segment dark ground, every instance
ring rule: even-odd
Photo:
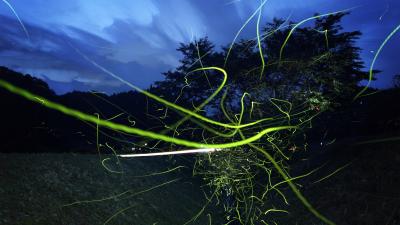
[[[400,147],[399,143],[391,142],[386,143],[352,146],[339,144],[336,146],[326,150],[322,150],[322,154],[315,156],[307,161],[311,161],[311,165],[304,164],[300,167],[304,168],[309,167],[310,170],[318,165],[323,165],[322,161],[328,163],[314,174],[299,182],[304,185],[301,189],[303,193],[316,209],[339,225],[400,225]],[[304,209],[297,201],[293,201],[289,217],[283,219],[281,224],[297,224],[301,225],[314,224],[323,224],[308,213]],[[337,171],[334,175],[314,184],[313,183],[330,174]],[[345,165],[349,165],[341,170],[337,170]]]
[[[0,224],[9,225],[52,225],[56,224],[63,225],[88,225],[103,224],[107,219],[120,210],[127,207],[133,207],[116,217],[108,224],[161,225],[183,224],[197,214],[205,202],[203,195],[199,187],[199,181],[189,177],[190,170],[182,169],[166,174],[144,177],[135,177],[168,170],[168,165],[165,158],[158,158],[134,160],[126,160],[122,162],[126,170],[124,175],[109,173],[102,167],[97,155],[67,154],[20,154],[12,153],[10,154],[0,154]],[[181,180],[123,200],[112,199],[100,202],[88,203],[66,207],[61,206],[80,200],[91,200],[100,199],[129,190],[136,193],[177,178]],[[208,224],[208,218],[204,214],[194,224]],[[169,169],[173,168],[170,164]]]
[[[0,154],[0,224],[42,225],[53,224],[102,224],[120,209],[131,206],[133,207],[112,220],[109,224],[158,225],[174,225],[183,224],[196,214],[205,202],[199,181],[190,177],[190,170],[184,169],[167,174],[142,178],[134,177],[173,168],[165,158],[159,158],[123,161],[127,172],[123,175],[107,173],[102,167],[96,155],[66,154]],[[314,174],[302,180],[302,192],[318,210],[339,225],[400,225],[400,154],[399,143],[386,143],[352,146],[340,144],[324,150],[302,163],[294,165],[293,174],[313,169],[323,164],[325,165]],[[324,224],[310,214],[288,191],[289,209],[290,215],[276,213],[278,224],[296,224],[301,225]],[[60,206],[79,200],[90,200],[99,199],[130,190],[134,193],[176,178],[181,178],[181,180],[136,196],[119,201],[113,199],[106,201],[65,207]],[[313,183],[350,162],[350,164],[330,177],[314,184]],[[209,224],[206,213],[193,224]],[[214,219],[220,217],[220,214],[211,212]],[[213,220],[213,224],[221,224]]]

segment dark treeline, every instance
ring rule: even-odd
[[[193,111],[215,91],[223,78],[219,72],[214,70],[191,72],[195,68],[214,66],[223,67],[229,75],[227,82],[223,91],[226,95],[225,103],[228,113],[233,115],[239,111],[238,101],[244,92],[250,93],[251,99],[245,99],[246,107],[255,106],[252,115],[244,115],[243,121],[250,121],[276,114],[277,110],[271,102],[271,98],[287,100],[292,103],[294,109],[303,107],[325,112],[314,119],[312,128],[307,131],[308,141],[315,142],[351,137],[379,135],[394,135],[399,133],[400,107],[395,101],[400,98],[400,89],[382,90],[353,102],[353,96],[362,89],[358,85],[360,81],[367,79],[368,75],[360,58],[360,49],[354,43],[362,35],[359,31],[345,32],[340,25],[343,13],[317,19],[313,26],[298,28],[292,35],[283,49],[281,47],[290,31],[290,26],[284,26],[284,21],[277,19],[265,25],[259,45],[256,39],[240,40],[232,46],[224,46],[221,51],[216,51],[214,45],[206,37],[187,44],[181,44],[177,50],[182,53],[181,65],[174,70],[164,73],[165,79],[154,83],[147,91]],[[61,151],[96,152],[96,126],[61,114],[0,89],[1,108],[0,112],[1,132],[0,148],[2,152],[20,151],[24,152]],[[0,66],[0,78],[48,99],[99,117],[139,128],[197,140],[203,130],[189,129],[197,126],[189,121],[181,125],[178,133],[174,133],[170,126],[180,119],[182,115],[148,98],[140,93],[133,91],[110,95],[96,92],[73,92],[58,96],[49,87],[45,82],[32,76],[21,74]],[[99,143],[121,148],[144,144],[141,138],[103,129],[99,129]],[[227,123],[220,108],[221,93],[203,109],[199,113]],[[263,68],[259,50],[260,45],[265,63]],[[375,76],[380,71],[374,71]],[[376,91],[371,89],[368,93]]]
[[[85,153],[97,152],[96,143],[97,130],[96,125],[87,123],[65,115],[59,112],[45,108],[39,103],[30,101],[1,89],[0,93],[2,104],[0,112],[1,130],[1,152],[58,152],[73,151]],[[28,74],[24,75],[4,67],[0,67],[0,78],[47,99],[81,111],[91,115],[99,116],[100,119],[112,119],[112,121],[148,130],[157,130],[161,127],[158,119],[161,115],[159,108],[143,95],[133,91],[125,92],[111,95],[95,92],[80,92],[76,91],[62,95],[56,95],[45,82]],[[139,139],[135,137],[99,128],[99,143],[104,146],[106,142],[115,147],[120,147],[134,144]]]

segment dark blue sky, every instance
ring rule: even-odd
[[[21,72],[28,73],[44,79],[59,93],[74,90],[98,90],[110,92],[116,92],[130,89],[119,82],[98,70],[85,60],[70,46],[68,42],[102,65],[129,81],[146,89],[153,81],[162,79],[161,73],[176,67],[180,56],[175,50],[180,42],[186,42],[206,35],[218,45],[226,45],[231,42],[236,33],[249,16],[255,11],[259,4],[259,0],[115,0],[0,0],[0,64]],[[362,39],[356,44],[363,49],[362,56],[368,68],[376,50],[384,39],[400,22],[400,0],[268,0],[263,11],[263,23],[270,21],[273,17],[288,18],[297,21],[310,17],[316,12],[325,13],[356,7],[351,14],[344,19],[343,24],[346,30],[360,30],[363,34]],[[376,64],[376,68],[384,71],[372,86],[379,87],[389,87],[391,83],[391,76],[396,73],[400,73],[398,52],[400,52],[400,34],[396,34],[386,46]],[[243,32],[242,37],[250,38],[255,37],[255,26],[253,21]],[[23,22],[30,37],[29,41],[22,27],[6,2],[11,4]]]

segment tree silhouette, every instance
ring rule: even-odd
[[[178,49],[183,55],[180,66],[176,70],[165,73],[165,80],[157,82],[153,90],[171,100],[176,100],[181,104],[192,108],[207,98],[221,80],[221,76],[212,72],[198,72],[188,75],[189,72],[196,68],[211,66],[222,66],[229,74],[227,87],[229,88],[226,103],[233,108],[238,107],[238,100],[244,91],[251,95],[252,101],[267,103],[270,98],[284,99],[299,104],[317,93],[333,106],[349,103],[359,89],[359,82],[368,78],[368,73],[363,71],[364,65],[360,58],[360,48],[355,46],[355,42],[361,35],[360,31],[345,32],[340,24],[342,18],[348,13],[338,13],[336,14],[317,18],[312,26],[296,28],[291,34],[287,42],[283,47],[285,40],[296,23],[290,22],[288,26],[284,26],[284,20],[275,19],[264,27],[264,32],[261,38],[261,44],[265,66],[263,70],[257,41],[253,39],[249,40],[241,40],[233,45],[222,48],[222,52],[215,51],[214,46],[206,37],[187,44],[182,44]],[[218,109],[219,98],[208,107]],[[228,57],[228,61],[224,65],[224,60]]]

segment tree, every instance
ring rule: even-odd
[[[179,103],[190,108],[199,104],[206,98],[209,93],[215,89],[217,83],[221,80],[221,76],[214,71],[203,71],[191,72],[195,69],[203,67],[215,66],[216,61],[218,61],[216,56],[218,55],[214,50],[214,46],[206,37],[187,44],[181,43],[179,48],[176,50],[181,53],[183,57],[180,61],[181,65],[173,71],[169,71],[163,74],[165,78],[163,81],[156,82],[154,86],[152,86],[151,90],[156,93],[171,101]]]
[[[289,99],[296,96],[296,94],[304,92],[320,92],[325,97],[331,101],[341,103],[350,99],[358,90],[358,83],[362,80],[367,79],[368,75],[363,69],[363,63],[360,59],[360,48],[355,46],[355,42],[361,35],[360,31],[347,32],[343,32],[343,28],[339,25],[341,20],[347,13],[338,13],[338,14],[317,18],[313,27],[304,27],[296,29],[291,35],[286,45],[282,46],[290,31],[290,27],[276,31],[277,27],[282,26],[283,20],[275,20],[266,26],[265,31],[272,34],[264,39],[263,46],[267,55],[266,59],[271,65],[266,71],[265,78],[265,82],[269,84],[268,88],[272,90],[278,98]],[[281,48],[283,54],[280,56]]]
[[[226,93],[224,103],[226,111],[232,116],[240,111],[240,99],[245,92],[250,94],[244,100],[245,108],[251,109],[252,113],[243,115],[242,122],[263,118],[271,115],[281,114],[280,110],[289,111],[293,107],[300,111],[309,109],[319,111],[351,103],[354,95],[360,90],[359,82],[368,78],[368,73],[363,71],[364,65],[360,58],[360,48],[355,45],[356,41],[362,34],[358,31],[345,32],[340,24],[342,18],[349,13],[339,13],[323,17],[316,16],[316,20],[312,26],[302,26],[295,28],[296,23],[292,22],[284,26],[285,21],[277,18],[265,25],[261,39],[261,47],[265,64],[263,68],[257,41],[253,39],[249,40],[243,39],[234,44],[223,47],[221,52],[215,51],[214,46],[206,37],[187,44],[181,44],[177,50],[182,53],[181,65],[175,70],[164,73],[165,80],[158,82],[152,87],[151,91],[158,95],[189,109],[198,110],[198,106],[214,92],[216,87],[221,81],[221,75],[214,71],[199,71],[191,73],[194,69],[211,66],[223,67],[228,72],[228,80],[224,90]],[[219,119],[226,119],[220,107],[221,94],[206,106],[206,110],[198,113],[210,114]],[[168,113],[170,122],[179,120],[182,115]],[[284,101],[276,102],[276,99]]]
[[[360,58],[360,48],[355,46],[355,42],[361,35],[360,31],[345,32],[339,23],[346,13],[340,13],[325,17],[318,17],[312,26],[298,28],[293,30],[295,23],[291,23],[285,28],[283,20],[276,19],[265,26],[260,43],[255,40],[241,40],[234,44],[223,47],[221,52],[214,51],[214,46],[206,37],[188,44],[182,44],[178,50],[183,54],[181,64],[176,70],[165,73],[165,80],[157,83],[152,91],[187,108],[203,114],[212,111],[213,118],[233,124],[243,124],[263,119],[267,121],[253,126],[228,133],[232,130],[210,125],[200,127],[201,135],[193,135],[190,139],[212,143],[222,143],[236,141],[259,134],[262,129],[278,126],[298,125],[296,132],[275,132],[266,135],[255,144],[244,147],[232,148],[219,154],[209,155],[205,158],[198,157],[195,167],[200,168],[194,170],[203,176],[208,185],[214,189],[218,200],[227,195],[232,196],[238,208],[234,210],[228,208],[227,212],[238,213],[237,217],[246,218],[246,223],[250,220],[259,220],[265,216],[258,213],[266,210],[264,203],[254,203],[251,196],[264,196],[269,185],[264,183],[265,179],[254,180],[258,177],[273,179],[279,176],[271,173],[272,169],[266,165],[270,165],[271,159],[266,160],[262,150],[267,148],[278,165],[273,163],[280,176],[285,177],[286,160],[292,154],[289,149],[296,151],[299,136],[304,139],[304,132],[297,131],[307,127],[315,116],[329,107],[348,104],[359,89],[358,82],[368,78],[368,73],[363,70],[363,63]],[[214,90],[221,81],[221,77],[214,71],[199,71],[191,73],[194,69],[208,66],[222,67],[228,74],[228,80],[224,92],[208,105],[207,110],[202,112],[197,108]],[[183,116],[179,114],[170,121],[178,121]],[[262,187],[254,188],[254,182]],[[272,122],[265,118],[273,118]],[[291,183],[286,177],[285,182]],[[259,44],[262,50],[260,55]],[[246,207],[252,205],[251,209]]]

